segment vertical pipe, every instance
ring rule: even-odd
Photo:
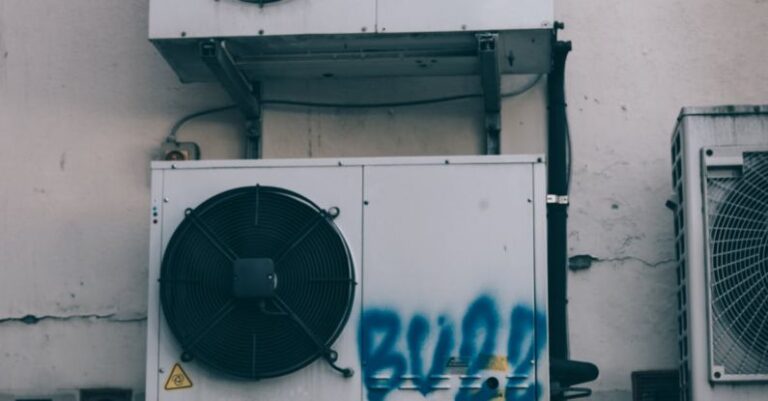
[[[548,266],[550,358],[568,360],[567,300],[567,204],[551,203],[548,206]],[[571,42],[558,41],[554,36],[552,69],[548,78],[548,195],[567,196],[568,188],[568,154],[565,91],[564,87],[566,58],[571,49]]]

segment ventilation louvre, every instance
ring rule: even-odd
[[[633,401],[679,401],[680,397],[678,385],[679,381],[679,375],[677,370],[670,370],[668,371],[640,371],[632,373]]]
[[[690,401],[689,359],[688,312],[687,296],[688,290],[687,285],[688,279],[687,274],[688,254],[686,248],[686,237],[685,206],[684,181],[685,169],[683,150],[684,146],[682,130],[678,129],[675,134],[672,147],[673,175],[673,184],[676,196],[674,214],[675,246],[677,265],[677,307],[678,329],[678,344],[680,360],[679,369],[679,388],[681,401]]]

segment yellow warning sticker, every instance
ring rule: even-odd
[[[176,390],[180,389],[191,388],[193,384],[179,363],[176,363],[172,369],[168,378],[165,384],[165,390]]]

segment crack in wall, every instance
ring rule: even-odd
[[[649,267],[657,267],[662,265],[676,262],[676,259],[673,258],[669,259],[665,259],[657,261],[648,261],[644,259],[638,257],[630,256],[625,257],[607,258],[597,258],[593,257],[593,261],[597,263],[623,262],[630,261],[636,261],[641,263]]]
[[[587,254],[580,255],[574,255],[569,258],[569,268],[574,271],[589,269],[594,263],[608,263],[617,262],[621,263],[631,261],[635,261],[652,268],[676,262],[675,258],[668,259],[664,259],[657,261],[649,261],[639,257],[631,256],[608,258],[602,258]]]
[[[147,317],[145,316],[127,317],[120,317],[114,313],[109,314],[85,314],[63,315],[27,315],[20,317],[14,317],[0,318],[0,324],[11,323],[21,323],[29,325],[33,325],[45,320],[57,321],[88,320],[100,320],[118,323],[129,323],[146,321]]]

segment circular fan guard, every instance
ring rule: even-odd
[[[184,220],[175,231],[169,243],[162,263],[160,293],[163,311],[171,330],[183,349],[182,359],[195,359],[215,370],[238,377],[256,379],[280,376],[299,370],[319,358],[324,358],[336,369],[349,376],[351,371],[334,366],[337,355],[330,347],[346,324],[354,299],[354,270],[346,243],[332,220],[339,214],[338,208],[322,210],[305,197],[281,188],[256,186],[233,189],[210,198],[194,210],[188,209]]]
[[[744,153],[743,175],[729,184],[724,183],[722,179],[709,179],[709,186],[714,193],[710,198],[713,212],[710,216],[711,284],[714,360],[716,364],[724,366],[727,374],[768,374],[768,153]]]

